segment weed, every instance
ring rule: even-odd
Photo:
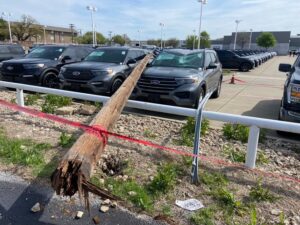
[[[213,218],[214,220],[214,213],[215,213],[213,209],[211,208],[206,208],[202,209],[198,212],[192,215],[190,219],[191,222],[196,225],[214,225]]]
[[[72,99],[67,97],[62,96],[58,96],[49,94],[50,95],[46,95],[44,104],[42,106],[42,111],[48,113],[54,113],[56,109],[61,107],[71,105],[72,101]]]
[[[44,152],[51,147],[49,144],[41,143],[35,143],[31,140],[21,139],[13,139],[6,137],[3,131],[0,131],[0,157],[9,163],[19,164],[21,165],[33,167],[37,167],[41,166],[45,164],[44,157]]]
[[[105,185],[101,183],[99,179],[98,180],[98,176],[97,178],[95,175],[91,177],[90,182],[99,187],[103,188]]]
[[[62,132],[60,136],[60,138],[59,145],[65,148],[69,148],[73,145],[76,140],[76,137],[75,139],[74,135],[67,134],[63,132]]]
[[[285,219],[285,216],[283,212],[281,212],[279,216],[279,223],[276,225],[285,225],[285,221],[284,223]]]
[[[258,152],[257,158],[256,160],[257,164],[260,164],[261,165],[269,163],[269,159],[268,158],[263,152],[259,151]]]
[[[248,225],[257,225],[257,212],[255,207],[253,207],[251,211],[250,218],[250,224]]]
[[[37,100],[39,100],[41,98],[40,94],[28,94],[25,98],[25,105],[32,105],[36,104]]]
[[[94,106],[98,109],[102,109],[100,108],[104,105],[100,102],[94,102]]]
[[[13,104],[16,104],[16,98],[14,98],[9,101]]]
[[[181,139],[180,144],[185,145],[190,147],[193,146],[194,142],[195,126],[195,119],[191,117],[188,117],[187,119],[187,123],[182,127],[181,132]],[[203,121],[202,119],[201,130],[201,135],[205,136],[207,133],[209,129],[209,121],[205,119]]]
[[[55,159],[53,159],[48,163],[46,165],[42,164],[40,166],[36,166],[36,169],[35,167],[33,172],[35,176],[36,175],[43,178],[49,178],[54,170],[56,169],[59,161],[58,160],[58,159],[53,158]]]
[[[182,156],[182,164],[187,168],[191,167],[193,161],[193,157],[189,156]]]
[[[144,137],[152,139],[154,139],[158,136],[156,134],[148,129],[145,129],[143,135]]]
[[[231,160],[233,162],[240,162],[244,163],[245,161],[246,153],[243,151],[239,149],[235,148],[232,146],[226,146],[228,145],[224,146],[223,151],[227,158]]]
[[[162,193],[165,194],[169,191],[173,189],[176,183],[177,173],[178,175],[179,169],[177,165],[169,163],[159,168],[158,173],[154,178],[152,182],[148,185],[148,189],[151,194],[155,196],[157,196]]]
[[[266,201],[270,202],[274,202],[275,201],[279,198],[277,197],[271,193],[269,189],[263,187],[262,184],[261,179],[259,179],[256,185],[250,189],[250,194],[249,192],[250,199],[251,201],[260,202]]]
[[[141,208],[142,210],[151,211],[153,210],[153,200],[151,195],[147,192],[146,188],[138,184],[134,181],[118,181],[111,178],[109,178],[106,183],[107,186],[111,185],[112,187],[112,193],[117,196],[121,198],[129,200],[131,202],[137,207]],[[129,194],[130,192],[135,193],[133,194]]]
[[[223,126],[223,134],[226,138],[230,140],[231,139],[240,141],[244,143],[247,142],[249,133],[249,128],[243,125],[237,124],[230,124],[228,123]]]
[[[170,205],[164,205],[161,210],[163,214],[164,215],[168,216],[172,216],[173,213],[172,212]]]
[[[228,182],[228,180],[225,175],[224,175],[220,173],[213,173],[205,172],[200,174],[200,179],[201,183],[203,183],[211,188],[222,187],[220,186],[224,187],[227,186]]]

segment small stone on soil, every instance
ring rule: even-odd
[[[84,213],[81,211],[77,211],[76,217],[74,218],[78,219],[82,218],[82,217]]]
[[[31,212],[35,213],[41,211],[41,207],[40,203],[36,203],[31,209]]]
[[[100,209],[101,212],[106,213],[109,209],[109,207],[107,206],[101,206]]]
[[[94,216],[96,217],[93,217],[93,220],[94,224],[99,224],[100,222],[100,218],[98,216]]]

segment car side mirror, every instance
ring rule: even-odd
[[[134,59],[130,59],[127,61],[127,65],[136,64],[137,61]]]
[[[280,64],[279,67],[279,71],[282,72],[290,72],[292,67],[290,64]]]
[[[64,56],[61,60],[64,64],[67,60],[69,60],[73,59],[69,56],[68,55]]]
[[[206,68],[209,69],[216,69],[217,68],[217,64],[215,63],[210,63],[208,67]]]

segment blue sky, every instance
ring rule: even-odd
[[[32,15],[40,24],[67,27],[70,23],[74,23],[77,29],[81,29],[83,32],[91,29],[91,21],[90,14],[86,9],[86,5],[93,5],[99,9],[95,14],[96,29],[108,37],[109,30],[116,34],[126,34],[132,39],[138,39],[138,30],[141,29],[141,39],[160,38],[160,31],[159,22],[165,23],[164,36],[166,38],[175,37],[183,40],[188,34],[192,34],[194,29],[198,30],[200,8],[200,4],[195,0],[80,0],[0,0],[0,11],[12,12],[12,20],[18,20],[22,14]],[[268,31],[291,30],[293,35],[300,33],[300,20],[297,18],[299,14],[300,4],[300,0],[208,0],[208,4],[204,6],[203,13],[202,28],[210,33],[212,38],[218,38],[235,31],[235,19],[242,20],[239,27],[239,31],[248,31],[252,28],[255,31]]]

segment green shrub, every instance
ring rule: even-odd
[[[269,189],[263,187],[262,184],[261,179],[259,179],[256,185],[257,186],[251,187],[249,195],[251,201],[260,202],[268,201],[269,202],[273,202],[277,200],[279,198],[277,197],[271,193]]]
[[[227,186],[228,182],[228,180],[226,176],[220,173],[212,173],[205,171],[199,175],[200,179],[200,182],[210,187],[211,188],[216,188],[221,186],[223,187]]]
[[[62,131],[60,138],[59,145],[65,148],[69,148],[73,145],[76,140],[76,139],[73,135],[67,134],[63,132]]]
[[[223,134],[227,139],[231,140],[236,140],[240,141],[244,143],[247,142],[249,133],[249,128],[246,126],[238,124],[225,124],[223,127]]]
[[[163,166],[158,169],[158,173],[154,178],[152,182],[148,185],[148,189],[151,194],[156,196],[161,194],[165,194],[169,191],[173,189],[176,183],[176,179],[179,172],[179,170],[177,166],[169,163]]]
[[[190,219],[191,222],[196,225],[214,225],[213,218],[214,220],[214,213],[215,213],[213,209],[209,208],[203,208],[198,212],[193,214]]]
[[[42,111],[46,113],[54,113],[56,109],[61,107],[71,105],[72,103],[72,99],[68,97],[54,95],[48,94],[50,95],[46,95],[44,104],[42,106]]]
[[[39,100],[41,98],[40,94],[28,94],[25,98],[25,105],[32,105],[36,104],[37,100]]]
[[[246,156],[246,152],[242,150],[234,148],[233,146],[224,146],[223,151],[227,159],[228,158],[230,161],[235,162],[239,162],[244,163],[245,161]]]
[[[187,120],[186,124],[182,127],[181,132],[181,139],[180,144],[185,145],[191,147],[194,145],[195,126],[195,119],[191,117],[188,117]],[[209,129],[209,121],[205,119],[203,121],[202,119],[201,130],[201,135],[205,136],[207,133]]]
[[[145,129],[143,135],[144,137],[152,139],[155,139],[157,136],[155,133],[148,129]]]

